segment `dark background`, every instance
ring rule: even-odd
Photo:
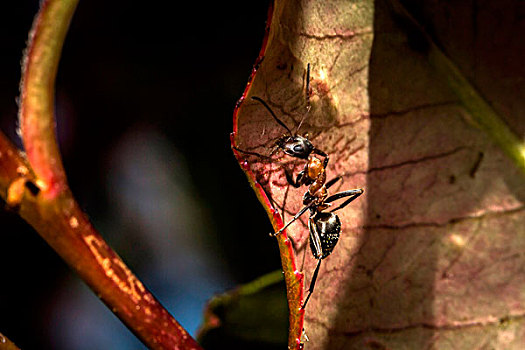
[[[80,204],[110,244],[181,323],[193,333],[200,321],[205,299],[280,267],[277,246],[268,236],[271,227],[232,154],[229,141],[234,104],[243,91],[263,38],[268,5],[267,1],[190,2],[186,3],[162,2],[95,1],[80,1],[65,43],[57,79],[57,112],[59,140],[70,185]],[[133,349],[142,347],[33,230],[14,213],[0,209],[0,331],[24,349]],[[0,128],[20,147],[20,141],[16,133],[18,88],[22,53],[39,1],[3,1],[0,7]]]

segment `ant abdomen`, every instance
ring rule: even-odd
[[[341,230],[341,222],[338,216],[331,212],[317,212],[309,221],[309,227],[311,235],[310,240],[310,247],[315,259],[323,259],[329,256],[338,242]],[[319,242],[316,242],[316,238],[312,237],[312,233],[316,233],[319,238]],[[316,247],[316,245],[320,245],[320,247]]]

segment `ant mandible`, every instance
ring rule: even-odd
[[[318,262],[313,274],[308,291],[308,294],[301,308],[305,308],[310,297],[313,292],[322,260],[329,256],[332,252],[339,239],[341,228],[341,223],[339,218],[334,212],[345,207],[351,202],[361,195],[364,191],[360,189],[346,190],[327,197],[326,191],[343,177],[339,176],[322,185],[323,191],[317,191],[314,196],[308,190],[303,197],[303,208],[286,224],[277,232],[270,235],[275,236],[279,234],[308,210],[310,211],[310,216],[308,221],[310,248],[314,257]],[[327,212],[326,209],[330,207],[333,201],[348,197],[342,204]]]

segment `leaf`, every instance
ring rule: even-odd
[[[198,341],[206,349],[242,348],[251,349],[282,349],[286,343],[287,337],[286,309],[282,271],[276,271],[260,277],[258,279],[224,294],[214,297],[209,303],[206,309],[204,325],[199,333]]]
[[[525,220],[524,211],[525,185],[516,160],[505,155],[504,145],[493,143],[490,128],[480,128],[475,109],[469,108],[470,102],[480,100],[494,111],[495,117],[514,135],[524,135],[525,126],[523,121],[525,70],[520,62],[525,44],[520,34],[519,3],[510,1],[496,10],[486,5],[463,1],[455,5],[415,2],[418,27],[393,4],[382,1],[331,1],[276,2],[264,57],[237,111],[233,146],[266,156],[262,157],[236,152],[251,182],[277,228],[282,224],[270,209],[271,201],[287,222],[301,207],[305,187],[298,189],[288,186],[283,169],[290,166],[297,174],[303,163],[277,152],[269,158],[273,142],[285,132],[259,103],[248,98],[259,95],[293,131],[306,113],[304,74],[308,62],[312,67],[312,107],[299,132],[308,132],[315,146],[329,154],[328,180],[342,173],[344,181],[330,189],[330,193],[362,187],[366,193],[338,213],[342,222],[341,239],[331,255],[323,261],[315,290],[306,310],[304,328],[309,339],[306,349],[326,349],[520,348],[525,335]],[[299,223],[294,223],[286,232],[294,251],[292,262],[304,274],[307,287],[316,263],[308,249],[307,213]],[[450,70],[442,70],[433,59],[437,49],[451,61],[472,88],[470,97],[448,85]]]

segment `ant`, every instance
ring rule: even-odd
[[[339,218],[334,212],[345,207],[363,193],[363,189],[356,189],[344,191],[328,196],[328,189],[343,177],[339,176],[326,183],[326,169],[330,157],[323,151],[315,147],[308,138],[308,134],[302,136],[297,133],[310,109],[309,95],[310,64],[308,64],[306,77],[307,111],[294,132],[280,120],[267,103],[259,97],[252,95],[252,99],[262,104],[269,112],[278,124],[288,131],[276,141],[269,156],[264,156],[254,152],[245,151],[235,148],[240,152],[266,158],[270,158],[279,148],[286,154],[292,157],[307,160],[306,164],[294,180],[293,175],[285,168],[285,173],[288,183],[297,189],[303,185],[309,186],[303,197],[303,208],[286,224],[279,231],[269,234],[275,236],[281,233],[308,210],[310,211],[310,216],[308,221],[310,248],[314,257],[318,262],[311,279],[307,296],[301,308],[305,308],[313,292],[322,260],[329,256],[338,242],[341,230],[341,223]],[[329,211],[325,211],[335,200],[347,198],[342,204]],[[324,157],[323,161],[314,155]]]
[[[329,156],[323,151],[315,147],[308,138],[308,133],[303,136],[297,133],[310,109],[310,87],[309,83],[310,79],[310,64],[307,65],[306,82],[307,111],[294,132],[281,120],[277,116],[267,103],[261,98],[257,96],[251,96],[252,99],[262,104],[269,112],[278,124],[288,131],[277,139],[268,157],[254,152],[245,151],[235,147],[234,148],[240,152],[266,158],[270,158],[276,151],[280,149],[286,154],[292,157],[305,160],[307,161],[303,169],[298,174],[295,180],[289,170],[285,169],[285,175],[289,184],[296,188],[298,188],[304,185],[310,186],[309,191],[311,195],[322,189],[326,179],[325,171],[329,161]],[[324,157],[323,161],[313,155],[318,155]]]
[[[313,274],[308,291],[308,294],[301,308],[305,309],[308,301],[314,289],[322,260],[329,256],[332,252],[339,239],[341,228],[341,222],[338,216],[334,212],[345,207],[351,202],[361,195],[364,191],[360,189],[346,190],[327,197],[327,189],[334,185],[338,181],[343,178],[339,176],[322,185],[323,191],[317,191],[313,196],[310,192],[310,188],[303,196],[303,208],[286,224],[277,232],[269,235],[275,236],[281,233],[308,210],[310,211],[310,216],[308,221],[310,248],[314,257],[318,262]],[[347,198],[342,204],[327,212],[326,209],[330,207],[333,202],[343,198]]]

